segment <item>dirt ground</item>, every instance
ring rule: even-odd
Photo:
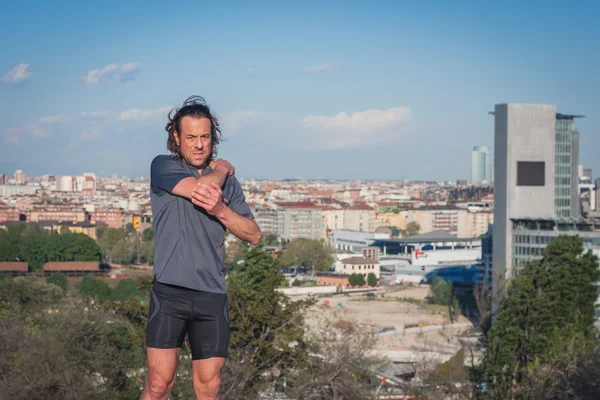
[[[376,331],[384,327],[390,332],[383,334],[377,334],[377,349],[402,350],[418,347],[423,348],[442,346],[449,342],[450,334],[441,332],[432,332],[418,335],[412,334],[403,335],[405,324],[441,325],[449,323],[448,309],[444,306],[426,304],[425,299],[429,293],[429,287],[409,287],[402,290],[378,293],[375,297],[368,297],[363,293],[350,296],[319,297],[317,304],[306,312],[306,321],[310,328],[316,329],[322,318],[340,319],[368,326]],[[454,322],[469,322],[466,318],[461,316]]]

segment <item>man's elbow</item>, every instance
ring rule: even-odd
[[[259,229],[249,240],[249,243],[254,246],[258,244],[260,241],[262,237],[262,233]]]

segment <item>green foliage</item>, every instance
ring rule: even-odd
[[[262,238],[267,246],[280,246],[281,244],[280,238],[276,235],[267,235]]]
[[[15,308],[0,317],[0,370],[2,374],[0,381],[1,398],[10,399],[31,399],[42,400],[65,399],[128,399],[139,398],[142,380],[136,377],[128,378],[126,374],[133,365],[127,363],[127,353],[123,351],[123,328],[127,327],[127,323],[116,316],[94,307],[86,308],[79,304],[55,299],[51,302],[52,308],[33,308],[26,315]],[[4,287],[0,292],[5,297],[7,290],[11,295],[11,302],[20,302],[24,281],[17,278],[9,283],[19,288]],[[42,292],[62,292],[58,287],[38,281],[27,281],[27,285],[37,282],[36,289]]]
[[[292,240],[282,255],[281,262],[286,265],[301,266],[306,267],[311,269],[314,277],[317,270],[326,272],[335,261],[333,249],[322,239],[315,239],[297,238]]]
[[[280,280],[279,268],[269,253],[264,252],[261,246],[256,246],[249,252],[244,263],[240,264],[229,276],[229,312],[231,335],[232,358],[236,361],[243,362],[249,370],[249,373],[257,377],[276,365],[281,373],[292,367],[294,361],[306,357],[306,351],[302,311],[314,302],[307,301],[293,301],[277,290]],[[259,389],[257,379],[248,383],[239,398],[251,398]]]
[[[0,230],[0,261],[10,261],[19,260],[28,262],[33,271],[40,271],[45,263],[51,261],[100,261],[100,249],[94,240],[84,234],[78,233],[74,234],[69,233],[62,235],[55,232],[51,233],[39,227],[38,223],[27,223],[9,227],[8,232]]]
[[[508,295],[501,304],[495,321],[488,333],[488,350],[485,356],[482,371],[482,378],[488,382],[489,388],[485,395],[486,398],[501,399],[514,397],[520,391],[532,386],[539,377],[538,372],[556,364],[556,359],[564,349],[559,351],[568,337],[579,337],[578,346],[594,348],[598,345],[593,325],[594,319],[594,303],[597,298],[596,283],[599,279],[598,260],[591,252],[585,253],[580,239],[575,236],[560,236],[546,247],[543,259],[529,263],[513,281],[508,290]],[[555,369],[556,373],[566,375],[566,370]]]
[[[76,291],[78,296],[85,297],[93,297],[94,293],[95,281],[97,280],[95,276],[91,274],[86,274],[76,285]]]
[[[154,239],[154,231],[152,227],[149,227],[143,230],[142,236],[144,241],[153,241]]]
[[[60,272],[55,272],[45,280],[48,284],[52,284],[62,289],[64,291],[62,292],[67,292],[68,286],[68,280],[65,274],[64,274]]]
[[[419,234],[421,228],[419,224],[418,223],[413,221],[414,222],[409,222],[406,226],[405,230],[402,231],[402,236],[405,237],[409,237],[414,236]]]
[[[373,287],[377,286],[377,278],[375,274],[373,273],[369,273],[367,277],[367,282],[369,286]]]
[[[430,289],[431,291],[430,296],[431,304],[447,305],[451,304],[453,299],[453,290],[452,283],[445,281],[440,277],[436,276],[432,281]]]
[[[350,285],[355,286],[361,286],[365,285],[365,280],[363,275],[362,274],[354,273],[350,275],[349,280]]]
[[[440,384],[461,382],[466,382],[468,379],[468,370],[465,366],[465,352],[464,348],[462,348],[447,361],[437,366],[427,379],[428,382],[435,384]]]
[[[129,278],[120,281],[116,288],[112,292],[111,299],[116,300],[125,300],[131,297],[140,297],[141,293],[137,286],[136,278]]]
[[[8,304],[18,307],[23,311],[27,312],[33,309],[46,307],[55,303],[63,297],[64,293],[61,289],[54,285],[50,285],[31,277],[17,277],[13,279],[6,279],[0,282],[0,300]]]

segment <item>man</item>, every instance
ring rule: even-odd
[[[187,333],[190,344],[193,362],[193,384],[197,399],[217,399],[220,382],[220,372],[227,354],[229,333],[223,245],[227,229],[241,240],[256,244],[260,241],[261,233],[245,200],[241,185],[234,176],[234,166],[222,159],[214,160],[221,133],[218,121],[202,97],[193,96],[187,99],[181,108],[169,114],[167,147],[172,154],[157,156],[151,164],[151,199],[156,243],[153,272],[153,281],[147,329],[148,374],[142,400],[166,399],[173,388],[181,346]]]

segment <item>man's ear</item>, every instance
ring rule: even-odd
[[[173,135],[175,142],[177,146],[181,146],[180,145],[179,133],[176,131],[174,131],[174,135]]]

